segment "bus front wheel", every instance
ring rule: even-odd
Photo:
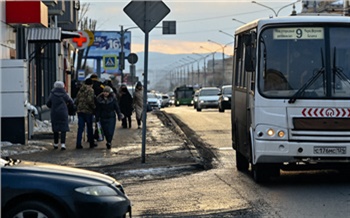
[[[280,175],[280,171],[279,167],[273,164],[262,163],[258,163],[256,164],[252,164],[252,176],[256,183],[265,183],[269,181],[271,177],[276,177]]]
[[[249,162],[245,156],[238,151],[236,149],[236,166],[237,170],[243,172],[248,171],[249,167]]]

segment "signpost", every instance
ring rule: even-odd
[[[103,62],[104,68],[105,70],[112,69],[116,69],[118,66],[117,56],[115,55],[104,55],[103,58]]]
[[[144,99],[143,97],[143,102],[144,108],[143,106],[142,127],[142,163],[145,163],[145,156],[146,144],[145,146],[146,138],[146,128],[147,106],[146,108],[147,102],[147,92],[148,70],[148,53],[149,37],[149,33],[171,10],[161,1],[131,1],[124,9],[124,11],[135,23],[145,34],[144,65],[144,83],[143,81],[144,88],[143,93]]]

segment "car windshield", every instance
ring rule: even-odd
[[[224,89],[223,87],[222,94],[223,94],[227,95],[232,94],[232,88],[230,87],[225,87]]]
[[[147,93],[147,98],[156,98],[158,97],[154,94],[152,93]]]
[[[206,90],[202,90],[200,93],[201,96],[212,96],[217,95],[219,94],[219,90],[217,89],[208,89]]]
[[[259,67],[258,71],[259,85],[259,92],[266,97],[281,98],[289,98],[292,103],[297,99],[316,98],[320,99],[325,98],[350,98],[350,36],[350,28],[346,27],[307,27],[299,26],[291,28],[268,28],[263,31],[259,39],[260,48],[259,53]]]

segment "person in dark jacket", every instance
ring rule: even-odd
[[[94,142],[93,131],[93,115],[95,111],[95,100],[94,91],[92,87],[93,83],[91,79],[89,78],[87,79],[86,79],[79,91],[76,98],[75,103],[77,107],[78,121],[78,128],[76,144],[76,149],[81,149],[83,148],[82,143],[82,135],[84,131],[85,127],[86,123],[88,140],[91,149],[97,146]]]
[[[124,84],[123,83],[120,87],[119,92],[119,104],[121,112],[124,116],[124,117],[122,120],[122,126],[123,128],[127,128],[127,122],[129,127],[130,129],[132,124],[131,120],[131,116],[133,111],[133,99],[127,88],[128,87]]]
[[[61,150],[66,150],[65,142],[66,140],[66,132],[70,131],[69,127],[68,114],[68,109],[67,104],[74,104],[74,103],[70,96],[66,92],[64,88],[65,86],[62,81],[57,81],[54,83],[54,87],[51,91],[46,105],[51,109],[50,113],[52,126],[52,130],[54,134],[54,149],[57,149],[59,144],[59,138],[61,145]]]
[[[92,87],[94,91],[96,97],[102,93],[104,88],[104,84],[101,82],[96,74],[92,74],[90,77],[91,81],[92,79],[93,85]]]
[[[111,87],[107,86],[106,85],[102,92],[98,97],[97,95],[96,103],[97,101],[96,110],[96,121],[100,121],[103,132],[105,136],[107,142],[106,145],[107,149],[111,149],[111,144],[113,137],[115,129],[116,123],[116,113],[119,121],[125,116],[121,113],[117,99]]]

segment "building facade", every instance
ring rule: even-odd
[[[47,0],[43,1],[31,0],[20,1],[16,0],[0,0],[1,22],[0,57],[2,65],[0,74],[2,82],[1,93],[1,141],[9,141],[13,143],[17,143],[26,144],[26,140],[32,136],[32,127],[31,117],[35,115],[40,119],[47,119],[49,110],[45,105],[53,85],[56,80],[60,80],[65,83],[67,92],[70,93],[70,87],[72,75],[74,71],[71,54],[75,50],[70,44],[70,38],[81,36],[76,32],[78,28],[78,12],[80,8],[80,4],[79,0]],[[24,111],[18,122],[12,122],[20,115],[12,115],[10,109],[16,101],[21,101],[23,108],[19,108]],[[13,85],[20,83],[24,98],[17,99],[15,96],[16,91],[5,90],[6,84]],[[11,70],[15,70],[16,66],[20,68],[17,72],[24,76],[13,77],[13,74],[5,73]],[[13,102],[3,102],[9,95]],[[20,134],[13,134],[19,129]]]

